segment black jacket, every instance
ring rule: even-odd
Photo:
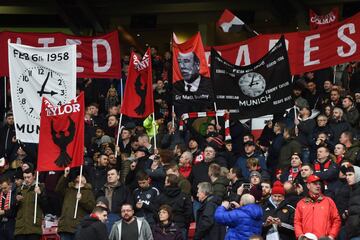
[[[334,138],[333,139],[334,143],[338,143],[339,141],[340,136],[343,132],[348,131],[352,131],[352,129],[349,123],[342,119],[338,121],[332,120],[330,123],[330,127],[332,130],[334,134]]]
[[[75,238],[75,240],[106,240],[108,239],[108,235],[106,225],[99,220],[95,218],[91,217],[86,217],[80,224],[77,231]]]
[[[263,218],[263,222],[266,222],[266,219],[270,216],[280,219],[281,223],[285,223],[288,224],[293,227],[294,225],[295,208],[291,203],[286,200],[282,201],[277,208],[271,203],[271,197],[264,203],[263,207],[263,211],[264,213]],[[290,229],[282,226],[281,225],[278,229],[280,237],[280,239],[285,240],[295,240],[296,238],[293,230]],[[267,232],[270,230],[271,226],[264,226],[263,229],[263,235],[266,236]]]
[[[197,199],[196,194],[197,196],[197,187],[199,183],[204,182],[211,182],[209,175],[208,177],[208,173],[209,165],[214,162],[207,162],[203,161],[193,166],[189,178],[189,180],[192,185],[192,197],[193,195],[194,199]]]
[[[120,213],[120,209],[123,204],[125,203],[129,203],[133,205],[133,199],[131,194],[129,190],[125,185],[121,184],[118,184],[113,191],[110,211],[113,213]],[[104,185],[98,192],[98,194],[96,195],[96,199],[97,198],[101,196],[105,196],[105,192],[106,186]]]
[[[135,204],[140,201],[143,203],[141,210],[135,207],[135,215],[138,217],[144,217],[150,225],[151,225],[155,224],[155,220],[156,210],[154,205],[154,201],[157,196],[159,195],[159,191],[158,189],[153,187],[151,187],[144,189],[138,188],[134,190],[133,194],[134,198],[134,202]]]
[[[359,237],[360,235],[360,182],[357,182],[351,189],[349,205],[349,209],[348,211],[349,215],[346,224],[346,231],[348,239],[350,239],[354,237]]]
[[[210,195],[202,202],[201,206],[197,212],[196,230],[195,231],[194,240],[213,240],[224,239],[226,231],[226,227],[215,222],[214,218],[214,214],[216,209],[221,203],[221,199],[214,195]]]
[[[155,240],[183,240],[182,233],[180,229],[172,222],[170,222],[166,225],[163,225],[160,223],[156,225],[153,229],[153,236]]]
[[[175,224],[180,228],[184,228],[188,226],[192,219],[193,214],[192,209],[192,204],[190,196],[182,192],[179,187],[165,187],[162,193],[156,198],[154,202],[158,210],[161,205],[166,204],[170,206],[173,210],[172,214],[173,218],[172,219]]]

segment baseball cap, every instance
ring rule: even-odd
[[[307,178],[306,183],[311,183],[319,181],[321,181],[321,180],[318,176],[314,175],[311,175]]]

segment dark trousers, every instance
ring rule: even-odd
[[[6,222],[0,222],[0,240],[12,240],[14,239],[15,221],[10,221]]]
[[[16,235],[15,237],[15,240],[40,240],[41,236],[42,235],[34,234],[24,234],[20,235]]]

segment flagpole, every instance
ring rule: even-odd
[[[153,122],[152,122],[154,133],[154,150],[158,149],[157,148],[156,139],[156,125],[155,118],[155,114],[153,111]]]
[[[124,79],[120,78],[120,101],[121,99],[120,103],[121,101],[121,106],[123,102],[123,80]]]
[[[336,73],[337,65],[334,66],[333,75],[333,84],[335,84],[336,80]]]
[[[118,129],[116,141],[116,145],[117,147],[119,143],[120,134],[121,130],[121,126],[123,114],[121,113],[120,112],[120,117],[118,127]],[[118,153],[116,146],[115,148],[115,158],[117,157]]]
[[[173,129],[175,125],[175,114],[174,105],[172,105],[172,125]]]
[[[7,82],[6,84],[7,79],[5,75],[4,80],[4,117],[6,117],[6,113],[7,101],[7,90],[6,92]]]
[[[77,215],[78,206],[79,202],[79,199],[77,197],[80,193],[81,188],[82,176],[83,169],[83,165],[81,165],[80,168],[80,173],[79,184],[76,198],[76,202],[74,215],[74,219],[76,219]]]
[[[217,113],[217,107],[216,102],[214,102],[215,116],[216,122],[216,126],[220,124],[219,123]]]
[[[34,214],[33,222],[34,224],[36,223],[37,207],[38,198],[38,194],[35,192],[35,199]],[[39,172],[37,170],[36,173],[36,177],[35,188],[38,187],[39,176]],[[33,190],[35,191],[35,189]]]

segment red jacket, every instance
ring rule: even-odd
[[[320,196],[318,200],[314,202],[310,197],[306,197],[299,201],[296,208],[294,221],[294,225],[296,238],[298,238],[306,233],[311,233],[315,234],[318,238],[324,236],[331,236],[335,239],[339,232],[341,225],[341,220],[337,209],[335,204],[331,198],[324,196]]]

